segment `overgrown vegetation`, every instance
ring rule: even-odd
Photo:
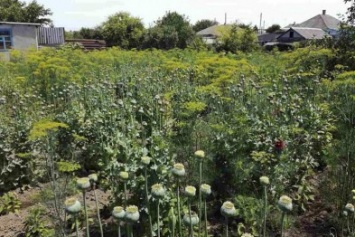
[[[334,65],[334,51],[311,46],[290,52],[281,53],[276,51],[269,54],[258,52],[243,54],[239,48],[237,54],[217,54],[206,51],[180,50],[160,51],[156,50],[138,51],[125,51],[114,48],[103,51],[84,52],[65,47],[24,53],[13,51],[11,62],[0,64],[0,107],[3,112],[0,117],[1,192],[7,192],[23,185],[50,182],[40,194],[46,198],[39,198],[48,209],[38,208],[30,212],[33,218],[26,221],[26,231],[35,235],[48,228],[61,235],[81,228],[95,230],[99,226],[92,219],[102,218],[96,210],[86,210],[92,221],[85,221],[81,208],[67,209],[75,204],[75,200],[63,201],[75,193],[75,177],[84,177],[95,171],[99,176],[97,185],[81,186],[81,190],[97,188],[111,192],[109,211],[116,207],[117,223],[122,224],[130,220],[120,231],[138,236],[157,234],[165,236],[180,232],[205,234],[205,204],[207,211],[207,225],[213,225],[216,220],[225,221],[225,233],[234,236],[250,233],[255,235],[281,232],[280,217],[288,215],[292,221],[309,208],[317,195],[323,202],[335,207],[331,213],[331,225],[341,233],[341,215],[346,204],[352,201],[351,191],[354,187],[353,180],[355,101],[354,73],[339,65]],[[328,179],[322,190],[311,180],[317,173],[326,171]],[[211,185],[211,195],[201,196],[200,187],[203,183]],[[179,192],[192,185],[197,188],[197,196]],[[73,229],[65,223],[64,207],[71,212],[67,220],[73,224]],[[120,212],[129,210],[129,219],[121,219]],[[49,223],[41,224],[43,214],[50,216]],[[140,216],[139,228],[134,220],[137,209]],[[268,176],[269,183],[259,181],[260,176]],[[291,209],[287,198],[278,199],[285,194],[292,199]],[[118,227],[103,225],[104,232]],[[193,155],[196,150],[204,150],[203,160],[201,153]],[[188,223],[187,228],[179,228],[182,222]],[[290,227],[290,222],[281,224],[285,229]],[[175,175],[184,168],[184,176]],[[12,203],[6,210],[14,210]],[[282,211],[277,210],[277,201]],[[222,233],[222,228],[214,230]],[[197,217],[201,223],[196,225]]]

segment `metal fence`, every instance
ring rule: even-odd
[[[40,27],[38,30],[38,41],[39,45],[60,45],[65,43],[65,38],[64,27],[53,27],[55,28]]]

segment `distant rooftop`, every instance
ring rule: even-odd
[[[37,26],[41,26],[41,24],[40,23],[36,23],[22,22],[12,22],[0,21],[0,25],[26,25]]]
[[[322,39],[330,35],[326,33],[326,32],[321,29],[317,28],[298,27],[297,27],[292,27],[287,31],[293,30],[302,36],[306,39]],[[279,35],[278,39],[280,37]]]
[[[231,27],[231,25],[214,25],[207,28],[196,33],[196,35],[201,36],[214,37],[218,37],[222,35],[222,31]]]
[[[323,10],[322,13],[315,16],[301,23],[293,25],[289,25],[288,27],[300,27],[315,28],[324,29],[322,30],[331,29],[339,29],[341,21],[334,17],[326,14],[326,10]]]

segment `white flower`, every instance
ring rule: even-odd
[[[123,208],[124,207],[119,206],[118,206],[114,207],[114,208],[112,212],[112,215],[114,218],[119,220],[124,218],[125,216],[125,212]]]
[[[292,203],[292,199],[289,197],[285,195],[281,196],[278,202],[278,205],[279,207],[283,212],[292,211],[293,206]]]
[[[236,215],[236,210],[233,203],[229,201],[225,201],[227,202],[224,202],[221,208],[221,214],[225,217],[232,217]]]
[[[260,183],[263,185],[269,185],[270,183],[270,181],[268,177],[266,176],[261,176],[260,179]]]
[[[119,176],[122,180],[126,180],[130,177],[129,176],[128,172],[122,171],[120,173],[119,171]]]
[[[151,190],[152,194],[154,197],[159,199],[164,197],[165,193],[165,191],[164,187],[160,184],[157,183],[157,184],[152,185]]]
[[[138,209],[138,207],[134,205],[133,205],[126,207],[125,219],[130,222],[137,222],[139,219],[140,215]]]
[[[143,156],[142,158],[141,156],[141,162],[145,165],[149,165],[151,160],[151,158],[147,156]]]
[[[67,213],[71,214],[75,214],[81,211],[81,203],[75,198],[68,198],[65,202],[65,209]]]
[[[189,213],[186,213],[183,218],[183,220],[186,225],[191,225],[189,224],[196,225],[199,223],[199,218],[198,216],[195,212],[191,211],[191,219]]]
[[[180,163],[176,163],[175,165],[174,163],[174,166],[172,170],[173,175],[175,175],[177,177],[181,177],[185,176],[186,172],[185,171],[184,165]]]
[[[90,188],[91,186],[90,179],[86,177],[82,178],[77,179],[76,184],[77,184],[77,188],[81,190],[86,190]]]
[[[95,173],[91,174],[88,176],[88,177],[91,182],[95,182],[95,184],[98,180],[98,175]]]
[[[194,197],[196,194],[196,188],[193,186],[186,186],[185,189],[185,194],[189,197]]]
[[[205,152],[202,150],[198,150],[194,153],[197,158],[203,159],[205,156]]]
[[[355,210],[354,205],[350,203],[347,203],[345,207],[346,210],[350,212],[354,212]]]
[[[207,184],[201,184],[200,189],[203,196],[207,196],[211,194],[211,186]]]

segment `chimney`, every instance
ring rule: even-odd
[[[326,15],[326,10],[322,10],[322,15]]]

